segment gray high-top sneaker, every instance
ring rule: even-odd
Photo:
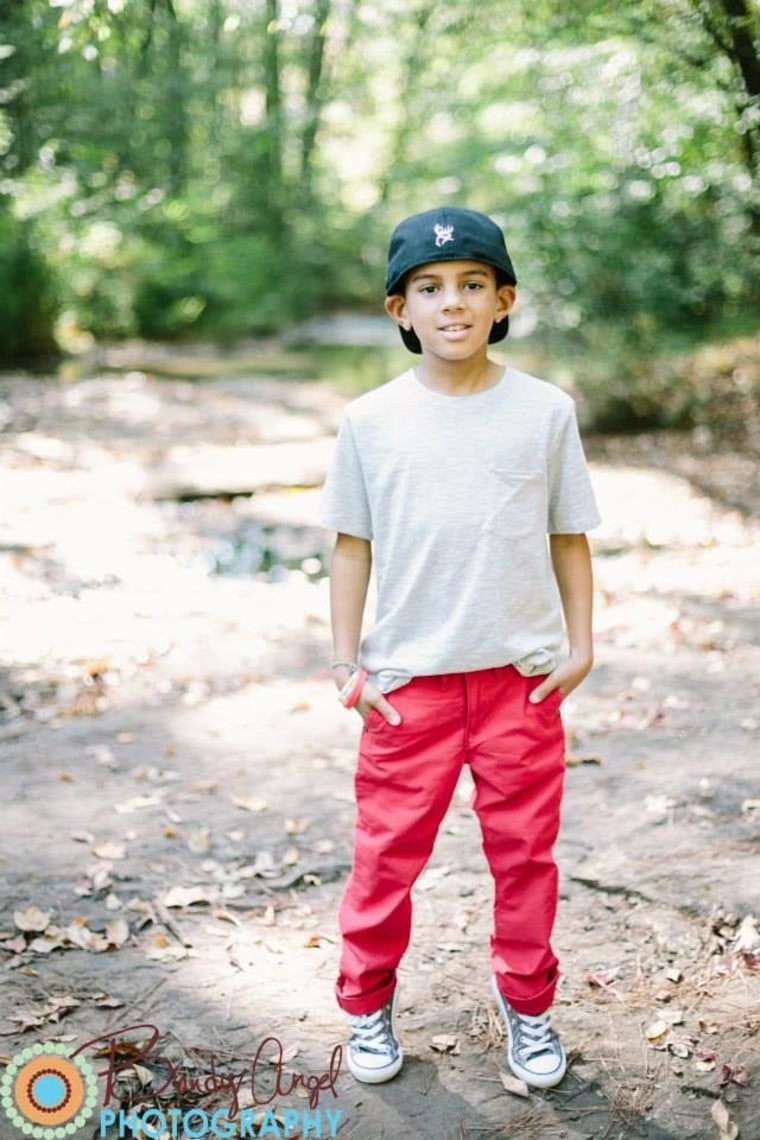
[[[505,1024],[508,1038],[507,1061],[512,1072],[529,1086],[546,1089],[556,1086],[564,1077],[567,1065],[565,1053],[557,1034],[552,1030],[549,1009],[539,1015],[520,1014],[511,1007],[499,990],[496,979],[492,978],[493,993]]]
[[[349,1015],[348,1019],[351,1033],[348,1045],[347,1060],[349,1070],[358,1081],[374,1084],[388,1081],[397,1075],[403,1065],[403,1051],[396,1036],[393,1025],[398,989],[391,998],[381,1009],[367,1015]]]

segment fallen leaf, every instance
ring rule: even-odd
[[[214,779],[202,779],[193,783],[192,790],[199,793],[209,793],[215,791],[218,786],[218,781]]]
[[[760,950],[760,931],[757,926],[754,916],[750,914],[746,916],[741,922],[733,943],[733,950],[738,953],[753,954]]]
[[[280,874],[280,868],[275,862],[271,852],[267,850],[263,850],[257,853],[253,863],[241,867],[237,872],[237,877],[241,879],[247,879],[255,876],[266,877],[274,877]]]
[[[233,900],[243,897],[246,893],[246,886],[242,883],[233,883],[229,882],[223,884],[222,891],[222,897],[227,900]]]
[[[26,910],[14,912],[14,923],[17,929],[26,932],[43,932],[49,925],[51,918],[51,913],[41,911],[37,906],[30,906]]]
[[[669,981],[675,984],[680,983],[683,979],[683,975],[681,971],[674,967],[670,967],[666,972],[666,976]]]
[[[151,807],[162,806],[162,799],[160,794],[147,794],[136,796],[120,803],[114,805],[115,812],[119,814],[128,814]]]
[[[85,754],[92,757],[96,762],[106,766],[114,767],[117,766],[117,760],[111,749],[107,746],[103,745],[93,745],[85,749]]]
[[[109,945],[107,939],[101,935],[89,929],[86,918],[78,915],[65,930],[66,939],[73,945],[90,952],[97,953],[105,951]]]
[[[428,890],[435,889],[442,878],[450,874],[451,870],[450,866],[444,866],[440,867],[431,867],[422,872],[417,882],[416,886],[418,890]]]
[[[81,1001],[72,995],[66,995],[52,999],[47,1004],[44,1011],[48,1020],[56,1023],[71,1010],[81,1006]]]
[[[45,1021],[44,1017],[37,1013],[27,1012],[21,1012],[21,1013],[9,1015],[7,1019],[12,1022],[18,1025],[21,1032],[25,1032],[30,1029],[34,1029],[39,1028],[44,1025]]]
[[[283,866],[294,866],[300,861],[300,851],[294,846],[290,846],[284,853],[281,860]]]
[[[606,969],[599,969],[589,973],[587,976],[587,982],[591,987],[606,988],[613,984],[619,975],[621,969],[619,966]]]
[[[22,933],[16,937],[4,940],[0,946],[0,949],[16,954],[23,952],[27,947],[27,943]]]
[[[508,1092],[514,1095],[525,1098],[530,1097],[530,1091],[527,1084],[504,1070],[499,1070],[499,1076],[504,1089]]]
[[[254,813],[259,813],[267,810],[267,803],[263,800],[257,797],[251,796],[239,796],[235,795],[230,797],[233,804],[237,807],[243,810]]]
[[[322,936],[315,934],[311,934],[308,938],[304,944],[305,948],[320,948],[322,944]]]
[[[458,1055],[460,1051],[458,1038],[454,1035],[450,1034],[439,1034],[432,1037],[431,1042],[431,1048],[437,1052]]]
[[[123,999],[117,998],[104,992],[94,995],[94,1001],[95,1007],[109,1009],[117,1009],[122,1008],[127,1004]]]
[[[210,850],[211,842],[210,830],[207,826],[203,825],[190,830],[186,841],[188,849],[192,852],[198,854],[205,854]]]
[[[67,938],[66,931],[56,926],[51,926],[41,935],[30,941],[28,948],[31,952],[39,954],[47,954],[57,949],[64,948],[67,944]]]
[[[189,957],[189,948],[175,944],[169,944],[163,947],[156,946],[150,949],[146,953],[146,957],[151,960],[162,961],[178,961]]]
[[[232,913],[222,908],[214,911],[213,916],[216,920],[228,922],[237,927],[241,925],[237,917]]]
[[[282,1062],[288,1062],[292,1060],[299,1054],[300,1047],[297,1043],[286,1048],[281,1054],[279,1050],[274,1054],[267,1058],[267,1063],[274,1066],[278,1065]]]
[[[106,930],[106,938],[109,945],[116,948],[120,948],[128,941],[130,934],[129,925],[122,917],[112,919],[107,923]]]
[[[714,1102],[711,1108],[711,1116],[718,1129],[718,1140],[737,1140],[739,1133],[738,1126],[730,1120],[729,1112],[726,1106],[722,1101],[719,1100]]]
[[[147,916],[152,916],[153,912],[153,906],[151,902],[136,896],[129,899],[125,905],[125,910]]]
[[[286,818],[284,826],[286,834],[291,835],[296,835],[301,834],[307,830],[311,821],[298,818]]]
[[[645,1028],[645,1034],[649,1041],[658,1040],[668,1032],[669,1026],[663,1019],[657,1019]]]
[[[592,765],[601,766],[605,763],[602,758],[596,755],[567,755],[565,762],[567,767],[572,767],[584,765]]]
[[[743,1064],[734,1064],[724,1063],[721,1068],[719,1083],[720,1087],[725,1087],[731,1084],[737,1085],[741,1087],[746,1087],[749,1082],[749,1078],[746,1066]]]
[[[108,860],[120,860],[126,858],[126,845],[122,842],[112,840],[94,844],[91,848],[92,853],[98,858]]]
[[[194,886],[188,887],[176,886],[169,889],[163,897],[163,905],[169,908],[179,908],[199,904],[208,904],[213,901],[211,892],[203,886]]]
[[[152,1084],[155,1075],[146,1067],[135,1063],[127,1073],[132,1072],[136,1075],[140,1083],[141,1087],[146,1087]]]

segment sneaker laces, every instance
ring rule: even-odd
[[[396,1051],[397,1043],[393,1034],[390,1019],[387,1012],[387,1007],[383,1007],[373,1013],[365,1015],[354,1015],[349,1017],[349,1023],[351,1030],[351,1044],[366,1052],[379,1054]]]
[[[519,1040],[517,1044],[518,1050],[528,1059],[547,1051],[553,1051],[555,1047],[555,1036],[551,1027],[550,1013],[546,1012],[540,1015],[532,1015],[520,1014],[516,1018]]]

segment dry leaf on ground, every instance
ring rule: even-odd
[[[108,949],[109,943],[107,938],[88,928],[86,918],[78,915],[65,930],[66,939],[73,945],[89,952],[100,953]]]
[[[93,845],[91,849],[94,855],[101,859],[110,860],[120,860],[125,858],[127,853],[125,843],[118,841],[108,840]]]
[[[732,1084],[742,1087],[746,1087],[749,1082],[749,1075],[745,1064],[738,1064],[724,1063],[721,1068],[719,1084],[721,1088]]]
[[[117,1009],[122,1008],[127,1004],[124,1000],[110,995],[110,994],[104,992],[94,995],[93,1001],[96,1007],[107,1009]]]
[[[50,926],[39,936],[30,941],[27,948],[33,953],[42,954],[46,954],[57,949],[65,948],[68,941],[66,931],[59,927],[55,926]]]
[[[715,1101],[712,1106],[711,1111],[712,1118],[718,1129],[718,1136],[717,1140],[737,1140],[739,1133],[738,1127],[730,1118],[728,1110],[725,1104],[721,1101]]]
[[[266,801],[254,796],[244,796],[232,795],[230,800],[235,806],[243,810],[254,813],[264,812],[267,808]]]
[[[49,924],[51,919],[51,912],[44,912],[39,908],[33,905],[22,911],[16,911],[14,914],[14,923],[17,929],[26,932],[41,932],[45,931]]]
[[[108,943],[111,947],[118,948],[122,946],[128,941],[130,934],[130,930],[127,922],[122,918],[115,918],[108,922],[106,928],[106,938]]]
[[[205,887],[199,885],[188,887],[176,886],[169,889],[164,896],[162,901],[164,906],[168,908],[180,908],[197,904],[210,904],[214,899],[214,892]]]
[[[526,1098],[530,1096],[530,1091],[528,1085],[523,1081],[509,1073],[503,1070],[499,1070],[499,1076],[504,1089],[508,1092],[519,1097]]]

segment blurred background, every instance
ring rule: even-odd
[[[298,331],[308,319],[338,312],[380,312],[387,235],[402,215],[440,203],[465,204],[492,214],[505,228],[521,284],[512,343],[541,361],[550,352],[551,373],[580,392],[586,425],[605,428],[727,426],[739,438],[746,434],[760,384],[756,334],[760,278],[760,11],[757,0],[642,0],[638,3],[466,0],[109,0],[3,0],[0,19],[0,364],[40,361],[124,339],[228,341]]]

